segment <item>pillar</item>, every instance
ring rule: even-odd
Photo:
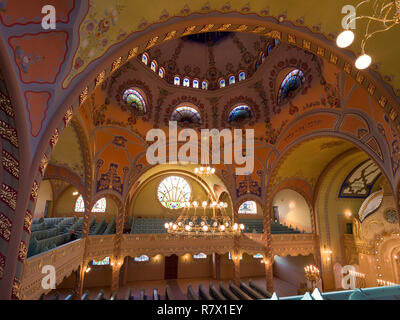
[[[75,299],[80,300],[83,294],[84,281],[84,277],[86,269],[81,265],[76,272],[76,278],[75,283],[74,290],[73,294]]]
[[[112,275],[111,290],[112,294],[118,290],[120,286],[120,277],[121,265],[120,265],[117,263],[112,266]]]
[[[240,242],[240,237],[238,236],[234,236],[234,247],[232,259],[234,266],[234,275],[233,279],[234,283],[238,286],[240,285],[240,270],[241,254],[239,246]]]
[[[213,271],[213,279],[218,280],[220,280],[221,276],[221,268],[220,259],[221,261],[220,255],[214,252],[212,255]]]
[[[263,217],[264,227],[263,242],[265,246],[264,251],[265,276],[266,284],[266,288],[270,293],[274,293],[273,278],[273,255],[272,246],[271,223],[271,213],[272,207],[267,205],[267,207],[264,211]]]

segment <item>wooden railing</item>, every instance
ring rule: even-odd
[[[42,273],[43,266],[48,265],[54,266],[56,270],[56,283],[59,284],[83,263],[92,260],[101,260],[108,256],[112,258],[114,246],[114,235],[89,236],[86,245],[86,257],[84,257],[85,239],[77,240],[30,258],[25,262],[21,291],[24,299],[38,299],[41,294],[48,292],[52,289],[43,289],[41,280],[47,275]],[[135,257],[144,254],[151,256],[161,254],[167,256],[173,254],[179,255],[204,253],[209,254],[215,253],[224,254],[233,250],[233,238],[225,237],[185,238],[162,234],[123,234],[121,248],[121,255]],[[313,234],[274,234],[272,238],[273,254],[283,256],[290,255],[295,256],[300,254],[305,255],[314,253],[318,245],[317,237]],[[262,234],[242,234],[239,241],[241,253],[253,254],[263,253],[265,242]]]
[[[84,258],[84,246],[85,240],[81,239],[65,244],[54,249],[30,258],[25,262],[22,280],[21,291],[22,298],[31,300],[38,299],[41,294],[51,291],[51,289],[44,289],[42,285],[42,280],[48,273],[43,274],[42,271],[44,266],[49,265],[54,267],[56,271],[56,285],[60,284],[64,278],[69,276],[74,271],[78,269]]]

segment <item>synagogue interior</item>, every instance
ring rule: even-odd
[[[400,297],[400,69],[395,51],[399,46],[400,0],[370,1],[337,0],[325,3],[315,0],[304,2],[281,1],[204,0],[139,3],[128,0],[53,0],[55,20],[50,19],[53,12],[45,0],[0,2],[0,133],[2,165],[0,171],[0,300],[214,300],[302,299],[356,299],[360,296]],[[353,27],[351,6],[357,19]],[[44,279],[54,271],[55,278]]]

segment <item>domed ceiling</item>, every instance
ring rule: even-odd
[[[174,78],[177,74],[181,79],[181,84],[184,77],[190,78],[190,87],[192,87],[192,80],[197,79],[200,83],[200,89],[202,81],[207,80],[208,84],[208,90],[214,90],[220,88],[219,79],[224,78],[227,86],[229,86],[229,76],[235,76],[235,82],[239,82],[239,73],[244,71],[246,79],[252,76],[258,67],[264,60],[262,56],[267,59],[268,52],[273,48],[274,40],[263,36],[243,33],[225,32],[209,32],[207,33],[197,34],[170,41],[146,51],[150,60],[148,64],[150,68],[151,61],[155,60],[159,68],[164,68],[165,72],[165,79],[169,84],[174,84]],[[138,59],[143,59],[140,55]]]

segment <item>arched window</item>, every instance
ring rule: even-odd
[[[143,53],[142,56],[142,63],[145,63],[143,64],[148,65],[149,57],[147,53]]]
[[[305,79],[304,75],[302,71],[298,69],[294,69],[296,70],[291,71],[283,80],[278,93],[278,104],[282,103],[284,99],[294,96],[296,92],[300,89]]]
[[[204,253],[200,253],[196,255],[193,255],[193,258],[196,259],[206,259],[207,257],[208,256]]]
[[[272,49],[272,45],[268,45],[267,52],[268,56],[269,55]]]
[[[193,88],[199,88],[199,81],[196,79],[194,79],[193,82]]]
[[[225,87],[225,80],[224,79],[220,79],[219,83],[220,87],[221,88]]]
[[[202,83],[202,88],[203,90],[207,90],[208,88],[208,82],[204,80]]]
[[[134,261],[137,262],[145,262],[149,261],[149,257],[146,255],[142,255],[139,257],[134,257]]]
[[[183,80],[183,86],[188,87],[190,86],[190,82],[189,78],[185,77]]]
[[[180,85],[180,77],[179,76],[175,76],[174,79],[174,85]]]
[[[164,68],[162,67],[160,68],[159,69],[158,74],[160,78],[164,78],[165,74]]]
[[[257,214],[257,209],[256,202],[254,201],[244,201],[239,208],[238,213],[241,214]]]
[[[106,211],[106,198],[100,198],[95,204],[92,209],[92,212],[96,212],[103,213]],[[75,206],[75,212],[85,212],[85,206],[82,195],[80,195],[76,201]]]
[[[151,63],[151,70],[155,72],[156,72],[157,66],[157,62],[153,60]]]
[[[231,123],[242,123],[252,118],[252,113],[250,108],[246,105],[239,105],[233,108],[228,117],[228,122]]]
[[[263,52],[261,55],[261,63],[264,63],[265,59],[265,55]]]
[[[274,44],[276,47],[279,43],[279,40],[278,39],[274,39]]]
[[[123,95],[123,99],[130,107],[134,109],[141,114],[145,114],[146,112],[146,103],[142,95],[138,90],[134,88],[126,89]]]
[[[188,182],[184,178],[177,176],[170,176],[161,181],[158,187],[157,191],[157,195],[160,202],[163,206],[169,209],[175,210],[181,208],[183,203],[185,203],[189,201],[191,197],[191,188]]]
[[[238,77],[239,79],[239,81],[245,80],[246,76],[244,71],[240,72]]]
[[[102,260],[96,261],[97,260],[92,260],[92,265],[96,266],[103,265],[110,265],[110,257],[107,257]]]
[[[236,83],[235,82],[235,75],[234,77],[233,75],[229,77],[229,85]]]
[[[171,115],[171,121],[176,121],[180,124],[182,125],[187,124],[201,124],[201,117],[199,113],[195,108],[187,106],[180,106],[175,109]]]

